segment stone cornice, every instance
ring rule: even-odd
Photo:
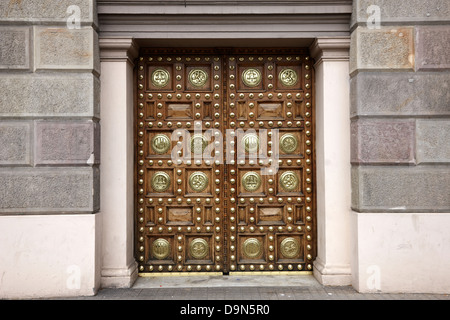
[[[331,36],[344,36],[349,35],[349,28],[352,9],[352,1],[348,0],[333,1],[329,0],[317,1],[302,0],[290,1],[258,1],[254,0],[240,1],[208,1],[204,0],[170,1],[160,1],[138,0],[131,1],[97,0],[100,29],[100,37],[129,37],[137,39],[165,39],[169,35],[173,38],[228,38],[232,39],[245,38],[311,38]]]

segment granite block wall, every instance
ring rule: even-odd
[[[94,213],[99,210],[99,174],[100,152],[99,100],[100,93],[99,62],[96,4],[95,0],[81,0],[53,1],[21,0],[21,1],[0,1],[0,215]]]
[[[357,212],[450,212],[450,17],[450,2],[445,0],[410,1],[402,0],[355,0],[351,26],[351,87],[352,155],[352,209]]]

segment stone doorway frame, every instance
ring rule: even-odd
[[[314,262],[314,276],[322,285],[351,285],[351,270],[350,266],[351,250],[350,235],[351,187],[349,93],[349,60],[350,38],[344,37],[315,38],[310,46],[311,57],[315,60],[316,90],[315,94],[316,130],[317,243],[317,256]],[[131,287],[138,275],[136,262],[134,256],[134,199],[133,195],[134,179],[133,105],[134,101],[134,61],[137,57],[139,50],[138,42],[130,38],[100,38],[101,79],[101,182],[102,242],[101,287]]]

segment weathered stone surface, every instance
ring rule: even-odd
[[[31,165],[31,122],[7,121],[9,122],[0,122],[0,165]]]
[[[360,212],[449,212],[450,208],[450,166],[423,167],[419,166],[413,167],[391,166],[360,166],[352,168],[352,204],[353,210]]]
[[[371,115],[375,116],[384,115],[397,115],[428,116],[432,115],[441,116],[450,116],[450,73],[445,72],[433,73],[400,73],[364,72],[358,74],[352,78],[350,83],[351,101],[351,116],[358,116]]]
[[[81,23],[93,23],[97,24],[96,7],[96,0],[60,0],[56,1],[50,0],[5,0],[0,2],[0,21],[45,22],[58,22],[66,24],[67,20],[74,16],[74,11],[69,9],[70,6],[77,6],[79,9],[79,15]]]
[[[395,69],[406,70],[414,70],[414,27],[389,27],[391,28],[384,27],[380,29],[370,29],[359,27],[351,34],[351,43],[352,47],[351,51],[350,68],[350,72],[366,70],[391,70]]]
[[[450,2],[447,0],[353,0],[354,12],[352,18],[352,26],[357,23],[362,26],[367,24],[367,20],[373,15],[373,11],[368,10],[370,6],[374,5],[379,7],[381,18],[381,25],[405,23],[410,22],[427,22],[446,21],[450,20]]]
[[[0,69],[28,69],[30,66],[30,36],[28,27],[0,27]]]
[[[75,29],[46,27],[35,27],[35,47],[36,69],[71,69],[79,70],[81,69],[92,70],[95,68],[98,72],[98,65],[94,65],[95,48],[98,40],[95,31],[91,28]]]
[[[416,29],[416,70],[450,70],[450,26],[418,26]]]
[[[100,88],[98,78],[90,74],[76,73],[68,74],[24,74],[20,75],[4,74],[0,74],[0,117],[16,117],[39,116],[55,117],[70,116],[99,117],[99,92]]]
[[[450,120],[446,119],[438,120],[440,119],[428,120],[417,120],[417,159],[418,163],[450,163]]]
[[[74,213],[81,212],[93,212],[98,211],[99,183],[99,171],[97,167],[87,168],[74,168],[66,167],[64,168],[8,168],[0,169],[0,213],[27,213],[60,212]]]
[[[352,150],[351,159],[352,163],[362,163],[366,164],[371,163],[380,164],[387,163],[410,164],[414,163],[415,129],[415,120],[380,120],[360,119],[352,123],[351,128]]]
[[[98,164],[100,155],[99,144],[100,137],[99,132],[99,125],[91,121],[37,121],[35,127],[35,165],[42,165],[60,164],[69,165],[91,165]]]

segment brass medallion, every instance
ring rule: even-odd
[[[153,240],[152,249],[152,253],[155,258],[161,260],[165,259],[169,256],[170,252],[170,245],[168,241],[164,239],[160,238],[154,241]]]
[[[260,256],[262,252],[262,245],[260,241],[258,239],[254,238],[250,238],[246,240],[245,240],[242,246],[243,252],[245,256],[252,259],[252,258],[256,258]]]
[[[257,69],[249,68],[251,69],[246,69],[242,74],[242,80],[245,85],[249,87],[254,87],[259,85],[262,79],[261,72]]]
[[[280,250],[283,256],[287,258],[294,258],[298,255],[300,251],[300,247],[299,242],[295,239],[291,237],[287,238],[286,238],[282,241],[280,246]]]
[[[200,69],[195,69],[190,71],[188,77],[189,81],[193,86],[197,87],[201,87],[205,85],[208,79],[208,76],[206,72]]]
[[[297,138],[292,134],[284,134],[280,139],[280,147],[282,151],[289,154],[294,152],[297,148],[298,144]]]
[[[257,190],[261,185],[261,180],[260,175],[255,172],[249,172],[245,174],[244,174],[242,178],[242,184],[245,190],[251,192]]]
[[[153,151],[158,154],[165,154],[170,148],[171,144],[170,140],[167,135],[162,134],[158,134],[153,137],[153,138],[151,142],[151,146]]]
[[[291,86],[295,85],[298,81],[298,77],[296,71],[295,71],[292,69],[286,68],[288,69],[283,69],[279,74],[279,78],[283,85],[287,86]]]
[[[201,238],[197,238],[193,240],[192,241],[190,245],[190,253],[193,258],[198,259],[204,259],[208,254],[209,250],[207,241]]]
[[[166,86],[169,82],[170,78],[170,75],[168,71],[164,69],[157,69],[155,70],[154,70],[151,76],[151,80],[153,85],[157,87],[162,87]]]
[[[280,177],[279,182],[282,188],[287,191],[292,191],[296,189],[299,183],[299,179],[295,173],[291,171],[285,171]]]
[[[256,153],[259,149],[260,144],[259,137],[256,133],[248,133],[242,138],[241,142],[244,147],[245,151],[249,153]]]
[[[163,192],[167,190],[170,186],[171,181],[170,177],[167,173],[163,172],[156,172],[153,176],[151,180],[151,185],[153,189],[157,192]]]
[[[191,152],[198,155],[202,155],[204,151],[208,144],[208,142],[205,137],[201,134],[196,134],[192,136],[191,141],[190,148],[191,146]]]
[[[189,184],[191,188],[195,191],[200,192],[204,190],[205,190],[208,185],[209,180],[206,174],[202,172],[195,172],[190,175],[189,180]]]

